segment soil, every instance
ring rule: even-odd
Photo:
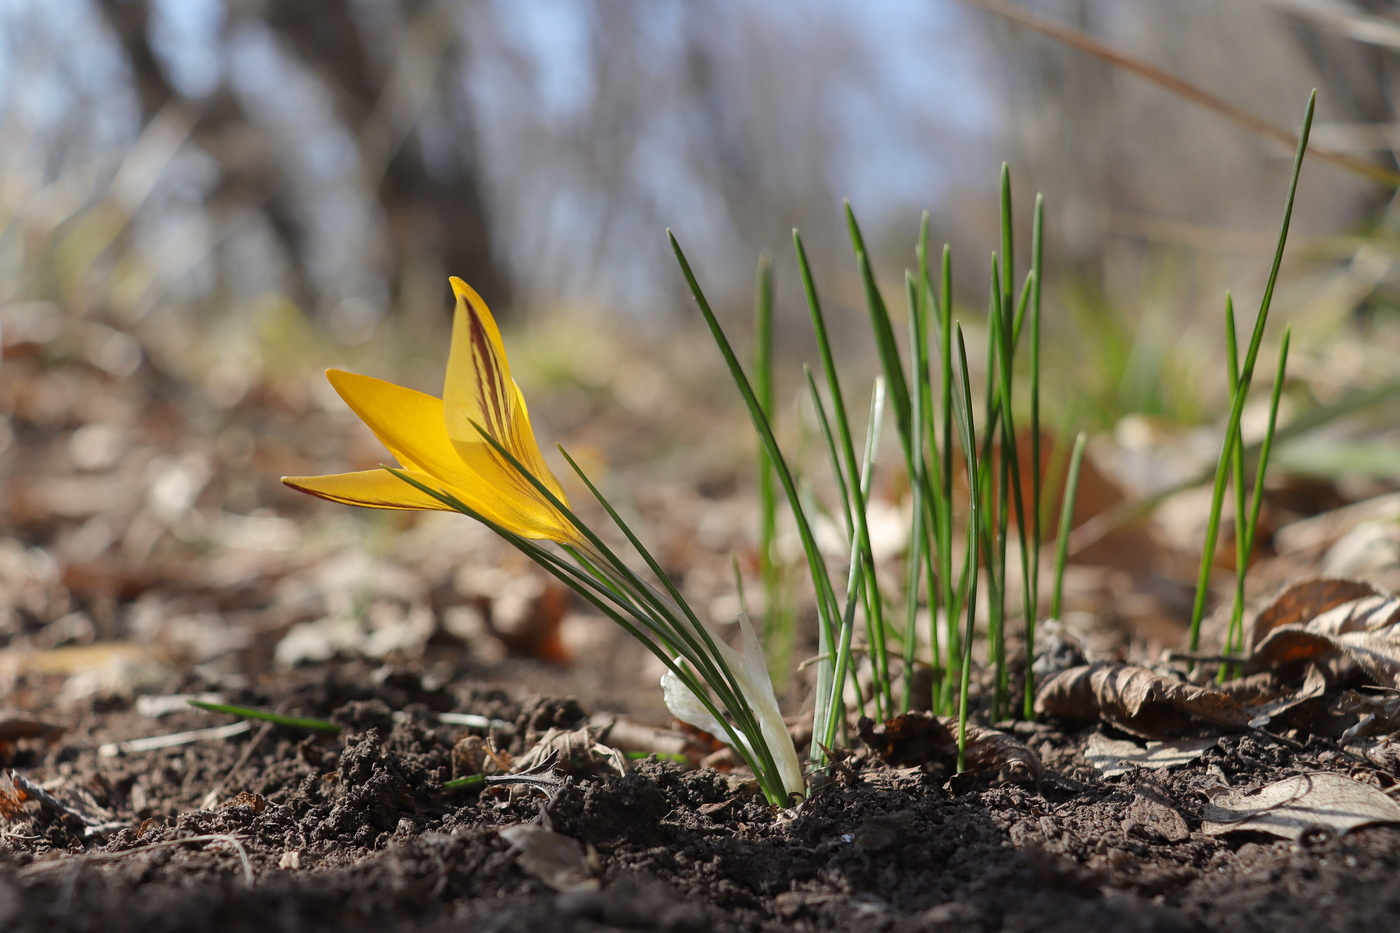
[[[567,781],[447,789],[476,753],[524,756],[552,729],[572,730],[601,713],[660,723],[659,665],[606,618],[589,615],[486,531],[457,516],[364,515],[286,492],[275,477],[374,467],[385,455],[347,410],[324,411],[308,378],[261,386],[235,405],[211,406],[164,374],[124,380],[8,345],[0,406],[0,666],[0,790],[0,933],[96,933],[703,930],[1208,930],[1280,933],[1387,929],[1400,914],[1400,827],[1372,825],[1338,837],[1310,831],[1298,841],[1201,831],[1207,787],[1259,787],[1294,773],[1334,770],[1387,790],[1398,777],[1347,755],[1328,739],[1278,740],[1258,731],[1224,736],[1193,765],[1103,779],[1084,757],[1093,730],[1053,723],[1013,730],[1044,762],[1045,776],[1030,785],[950,776],[945,765],[904,758],[894,767],[860,744],[795,808],[770,807],[741,773],[656,757],[624,762],[624,774],[568,757]],[[711,441],[748,436],[729,414],[704,413],[699,389],[685,394],[684,445],[660,444],[655,420],[602,415],[586,436],[606,464],[639,463],[673,449],[661,466],[613,476],[649,526],[667,574],[721,627],[735,617],[732,555],[740,555],[756,593],[750,451]],[[1066,577],[1065,627],[1092,660],[1146,659],[1183,644],[1200,536],[1136,530],[1106,540]],[[1386,499],[1337,509],[1327,494],[1270,494],[1274,555],[1251,572],[1261,593],[1318,570],[1400,587]],[[157,716],[152,700],[204,693],[282,714],[334,720],[338,733],[256,723],[242,733],[141,752],[118,743],[239,722],[180,704]],[[1086,472],[1082,522],[1123,497]],[[442,724],[446,712],[487,717],[489,728]],[[555,410],[556,423],[588,422],[587,412]],[[650,358],[640,354],[614,370],[632,374]]]
[[[9,752],[13,771],[51,792],[53,804],[8,792],[0,848],[0,928],[14,933],[216,931],[964,930],[1322,931],[1383,929],[1400,914],[1400,827],[1370,827],[1340,837],[1310,833],[1297,843],[1253,835],[1209,836],[1200,831],[1205,785],[1257,786],[1293,773],[1333,769],[1387,787],[1395,781],[1321,741],[1299,749],[1261,734],[1227,736],[1190,767],[1100,779],[1079,752],[1089,734],[1042,725],[1017,730],[1048,767],[1038,787],[949,780],[937,767],[891,767],[862,752],[849,757],[803,804],[784,812],[767,805],[739,775],[652,758],[634,761],[623,776],[579,771],[548,793],[521,786],[450,790],[454,742],[474,729],[440,724],[437,713],[454,710],[504,721],[491,731],[496,748],[521,755],[549,728],[573,729],[588,715],[571,699],[516,698],[497,688],[432,682],[407,669],[370,671],[362,662],[307,667],[225,694],[226,700],[341,723],[339,735],[257,723],[244,735],[164,749],[102,755],[102,744],[237,721],[189,709],[153,721],[125,701],[101,701],[67,712],[71,728],[63,736],[18,741]],[[507,827],[538,826],[573,872],[550,869],[548,852],[532,856]],[[218,688],[195,673],[172,686],[190,694]]]

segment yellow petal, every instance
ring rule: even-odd
[[[536,489],[478,437],[476,444],[455,445],[446,432],[442,401],[431,396],[370,377],[332,369],[326,374],[337,392],[406,469],[429,475],[429,485],[443,489],[492,521],[529,538],[574,542],[578,537],[572,526],[541,497]],[[520,459],[551,488],[557,488],[557,482],[545,467],[532,434],[528,437],[534,454]],[[465,460],[459,451],[465,449],[469,455]]]
[[[479,424],[491,435],[514,452],[510,439],[515,423],[516,393],[511,391],[513,383],[499,330],[487,305],[474,290],[459,278],[449,279],[457,300],[451,343],[443,393],[447,435],[458,443],[482,443],[474,424]]]
[[[383,509],[426,510],[452,510],[447,506],[383,469],[369,471],[310,477],[283,477],[281,482],[293,488],[334,502]],[[430,487],[437,485],[432,476],[412,471],[405,471],[408,475]]]
[[[470,484],[474,477],[467,474],[444,427],[442,401],[429,395],[371,377],[332,369],[327,371],[327,378],[341,397],[406,469],[424,472],[449,485]]]
[[[493,448],[484,442],[472,444],[458,444],[457,448],[465,465],[482,478],[484,484],[498,493],[496,505],[502,513],[509,511],[510,519],[498,521],[527,537],[548,539],[566,543],[576,543],[581,539],[570,522],[550,504],[535,486]],[[534,466],[527,458],[520,461],[567,506],[567,501],[552,474],[543,464],[536,447]],[[477,507],[473,500],[464,498],[465,502]]]
[[[525,401],[519,387],[512,380],[511,389],[516,403],[513,410],[513,427],[512,436],[516,443],[514,447],[506,445],[513,455],[558,498],[567,506],[568,500],[563,489],[544,460],[541,450],[534,436]]]
[[[471,287],[455,276],[450,281],[457,299],[450,353],[444,387],[444,415],[447,433],[462,460],[497,487],[513,489],[521,499],[535,499],[539,510],[535,522],[549,520],[567,525],[529,482],[480,436],[477,424],[506,449],[558,498],[568,504],[563,490],[545,462],[529,422],[528,411],[519,388],[512,379],[500,332],[487,305]]]

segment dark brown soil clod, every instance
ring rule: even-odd
[[[470,729],[439,725],[434,712],[450,708],[516,724],[489,736],[496,749],[518,755],[549,728],[576,729],[585,713],[572,701],[514,702],[499,693],[423,689],[413,678],[385,678],[375,687],[327,668],[320,676],[267,684],[239,701],[338,722],[339,736],[260,727],[233,739],[105,758],[96,752],[103,742],[217,724],[220,718],[191,711],[151,722],[122,707],[88,711],[59,742],[23,745],[13,765],[26,780],[42,785],[61,809],[5,787],[13,807],[0,836],[0,928],[9,933],[183,933],[187,931],[495,931],[712,930],[903,931],[1304,931],[1388,929],[1400,915],[1400,828],[1376,826],[1343,836],[1306,834],[1296,843],[1255,835],[1210,836],[1200,831],[1205,788],[1222,780],[1247,788],[1306,771],[1331,770],[1392,784],[1393,779],[1321,744],[1299,750],[1252,735],[1228,736],[1193,766],[1101,780],[1078,754],[1086,735],[1029,729],[1029,747],[1047,767],[1047,778],[1036,784],[1001,783],[989,773],[964,788],[938,768],[894,766],[865,753],[851,756],[836,779],[792,811],[777,813],[735,777],[644,759],[623,776],[573,774],[550,799],[521,786],[447,791],[454,743]],[[89,833],[83,821],[98,818],[124,828]]]

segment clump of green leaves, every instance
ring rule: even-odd
[[[1212,497],[1191,619],[1189,649],[1193,653],[1199,649],[1200,631],[1208,595],[1211,569],[1217,544],[1227,486],[1234,480],[1237,553],[1235,594],[1225,648],[1227,653],[1238,652],[1243,648],[1243,624],[1244,578],[1252,549],[1261,506],[1264,475],[1273,442],[1289,346],[1289,332],[1285,332],[1279,357],[1265,437],[1260,449],[1251,504],[1245,509],[1245,452],[1240,427],[1244,407],[1249,392],[1285,248],[1300,173],[1314,115],[1316,92],[1309,97],[1299,138],[1280,231],[1268,279],[1243,362],[1239,360],[1232,298],[1226,297],[1226,335],[1231,407],[1213,482]],[[1221,668],[1222,679],[1228,676],[1230,664]]]
[[[819,507],[778,444],[772,425],[771,288],[768,265],[760,274],[759,348],[753,381],[744,370],[674,236],[671,241],[688,284],[746,404],[760,443],[760,477],[777,477],[798,530],[816,596],[819,644],[812,759],[819,764],[843,727],[848,687],[854,687],[860,708],[884,719],[917,705],[966,717],[978,588],[984,583],[989,600],[989,655],[996,672],[992,714],[1030,713],[1031,683],[1015,684],[1026,700],[1016,711],[1008,708],[1012,686],[1006,648],[1008,620],[1018,613],[1024,622],[1028,649],[1033,651],[1042,497],[1039,382],[1043,200],[1036,198],[1029,267],[1016,288],[1010,173],[1003,167],[1001,194],[1003,231],[1001,252],[993,256],[987,331],[985,395],[979,435],[964,336],[954,319],[950,251],[944,246],[937,272],[932,268],[926,216],[916,251],[917,268],[904,275],[909,359],[901,351],[893,317],[882,296],[858,222],[847,205],[847,225],[882,371],[873,388],[862,446],[854,424],[820,298],[800,233],[794,232],[794,248],[819,359],[819,374],[806,370],[808,392],[839,500],[836,511],[849,548],[844,593],[839,591],[811,527]],[[881,424],[886,408],[892,414],[911,497],[909,548],[897,586],[884,587],[874,555],[867,516]],[[1018,351],[1030,354],[1028,477],[1023,484],[1015,377]],[[868,691],[853,682],[856,620],[862,623],[870,674]],[[761,550],[769,554],[775,504],[760,486],[763,503]],[[927,695],[915,697],[918,666],[931,670]],[[955,463],[964,464],[968,498],[956,494]],[[1008,611],[1011,578],[1017,578],[1020,605]],[[929,606],[928,625],[920,632],[920,607]],[[886,590],[902,593],[902,606],[891,603]],[[1011,561],[1013,534],[1019,559]]]
[[[794,231],[794,249],[818,352],[820,377],[806,371],[809,399],[824,442],[848,549],[845,592],[840,594],[811,527],[819,508],[780,449],[773,429],[771,265],[761,265],[755,380],[745,373],[674,236],[671,242],[684,275],[742,396],[759,438],[765,592],[771,593],[776,476],[797,526],[816,596],[819,642],[812,760],[819,765],[844,724],[848,687],[862,709],[884,718],[918,705],[959,716],[959,752],[964,747],[979,592],[985,592],[985,633],[993,683],[988,703],[990,717],[1033,716],[1033,663],[1040,602],[1039,558],[1048,496],[1042,470],[1040,353],[1044,241],[1044,200],[1035,198],[1028,266],[1018,280],[1010,174],[1004,165],[1001,180],[1001,249],[991,257],[980,434],[962,323],[954,317],[949,247],[944,246],[936,276],[930,256],[926,215],[916,249],[916,267],[903,277],[908,336],[905,359],[854,213],[846,206],[847,226],[882,372],[874,385],[862,456],[820,299],[801,237]],[[1227,335],[1232,405],[1218,468],[1191,632],[1195,651],[1225,488],[1233,475],[1236,494],[1238,569],[1227,652],[1242,648],[1243,582],[1261,505],[1263,479],[1272,442],[1289,341],[1283,340],[1266,435],[1259,454],[1252,498],[1245,505],[1245,452],[1238,430],[1279,269],[1314,104],[1309,100],[1273,266],[1249,346],[1241,362],[1234,341],[1233,308],[1229,308]],[[911,505],[909,545],[898,586],[883,586],[872,549],[867,514],[881,421],[887,408],[894,418]],[[1050,614],[1059,616],[1074,503],[1085,446],[1080,433],[1070,456],[1056,540]],[[1019,615],[1027,662],[1014,683],[1007,654],[1008,630]],[[868,691],[853,680],[856,620],[862,623],[869,675]],[[915,697],[915,670],[921,663],[931,670],[929,695]],[[954,450],[960,450],[966,493],[956,494]],[[1018,391],[1018,356],[1028,356],[1028,385]],[[919,607],[928,606],[929,625],[920,633]],[[902,594],[903,606],[893,604],[889,592]]]

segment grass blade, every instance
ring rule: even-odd
[[[845,213],[849,235],[856,258],[867,304],[870,320],[893,408],[896,424],[899,428],[903,443],[908,447],[912,405],[894,332],[886,306],[879,292],[862,235],[849,202],[845,202]]]
[[[771,674],[779,691],[783,689],[789,676],[794,642],[796,617],[789,607],[783,587],[782,568],[778,565],[776,551],[777,525],[777,491],[772,460],[760,442],[757,453],[760,512],[758,552],[759,570],[764,593],[763,640]],[[759,259],[755,298],[755,345],[754,354],[755,390],[760,406],[771,423],[775,419],[774,357],[774,288],[771,257],[764,253]]]
[[[1027,668],[1023,714],[1028,721],[1034,718],[1034,675],[1032,662],[1035,656],[1035,639],[1039,608],[1039,579],[1041,546],[1043,540],[1042,515],[1043,482],[1041,457],[1040,390],[1041,310],[1042,306],[1044,198],[1037,193],[1034,210],[1031,247],[1032,265],[1030,276],[1034,283],[1031,299],[1030,375],[1031,385],[1030,416],[1032,483],[1031,533],[1030,538],[1033,543],[1029,603],[1031,610],[1027,618]]]
[[[782,454],[768,419],[727,338],[707,300],[674,234],[668,231],[669,240],[684,276],[749,412],[751,422],[761,438],[789,502],[817,592],[817,601],[823,644],[829,648],[834,642],[836,627],[836,605],[828,570],[818,547],[804,508],[795,479]]]
[[[1253,550],[1263,498],[1264,482],[1275,435],[1278,411],[1286,374],[1287,359],[1291,340],[1291,328],[1285,328],[1271,394],[1269,415],[1258,461],[1252,494],[1246,519],[1242,522],[1237,517],[1237,534],[1241,541],[1239,552],[1242,556],[1239,563],[1246,569]],[[1245,577],[1243,570],[1237,575],[1235,596],[1224,654],[1230,656],[1241,653],[1244,647],[1243,622]],[[1233,665],[1227,664],[1221,668],[1222,682],[1233,673]]]
[[[1079,485],[1080,473],[1087,441],[1086,435],[1081,431],[1076,437],[1070,459],[1062,500],[1056,544],[1049,618],[1061,620],[1063,585],[1064,573],[1067,561],[1070,535]]]
[[[794,245],[811,321],[827,386],[840,445],[838,450],[843,459],[849,497],[847,505],[848,515],[866,565],[864,571],[869,580],[867,595],[879,593],[866,516],[866,497],[856,478],[862,476],[862,470],[856,459],[853,437],[823,311],[800,235],[794,230]],[[871,604],[867,622],[873,644],[878,640],[883,644],[885,633],[883,608],[876,597]],[[887,679],[883,682],[877,681],[877,713],[883,702],[892,700]]]
[[[1316,95],[1315,90],[1308,99],[1286,199],[1283,219],[1270,272],[1247,352],[1240,370],[1239,385],[1234,393],[1221,454],[1217,466],[1212,496],[1211,511],[1202,555],[1190,625],[1189,650],[1194,653],[1199,649],[1200,629],[1208,593],[1210,575],[1228,471],[1239,425],[1271,304],[1285,247],[1301,169],[1315,111]]]
[[[937,580],[934,551],[942,518],[938,498],[934,491],[942,484],[930,475],[929,460],[925,455],[926,430],[933,422],[927,411],[932,405],[926,324],[929,300],[928,277],[923,273],[927,250],[928,217],[925,213],[918,250],[918,258],[921,271],[917,284],[912,276],[905,276],[909,313],[912,376],[911,446],[914,453],[915,475],[911,477],[911,542],[906,571],[906,624],[904,636],[904,670],[901,709],[906,712],[913,703],[913,675],[918,644],[917,619],[921,573],[927,577],[927,601],[930,617],[929,633],[933,678],[929,697],[931,708],[936,709],[940,688]],[[935,446],[933,462],[936,471],[937,461]]]
[[[958,771],[962,772],[966,766],[966,740],[969,705],[971,652],[976,615],[979,541],[982,522],[979,514],[981,495],[979,488],[979,470],[969,375],[964,338],[959,325],[956,332],[962,392],[955,407],[959,425],[959,433],[966,463],[969,482],[968,553],[969,563],[967,575],[968,591],[966,598],[966,624],[963,638],[959,680],[958,709]]]
[[[941,300],[938,305],[938,329],[940,364],[940,386],[942,429],[942,486],[938,493],[947,518],[940,530],[942,534],[939,544],[940,574],[944,578],[946,635],[945,642],[945,687],[942,708],[951,709],[953,684],[959,677],[962,655],[959,622],[967,571],[962,572],[957,587],[952,584],[952,488],[954,455],[953,430],[955,399],[953,388],[952,341],[953,323],[951,248],[945,243],[941,257],[940,280]]]
[[[1245,524],[1246,506],[1245,470],[1242,430],[1236,428],[1231,461],[1231,480],[1234,502],[1236,555],[1235,564],[1235,601],[1225,640],[1227,647],[1234,638],[1236,621],[1234,613],[1239,612],[1238,624],[1242,626],[1243,598],[1248,562],[1246,548]],[[1232,296],[1227,290],[1226,303],[1226,354],[1228,385],[1232,399],[1239,386],[1238,342]],[[1218,672],[1220,683],[1229,678],[1229,664],[1222,664]],[[1222,653],[1230,653],[1226,647]]]
[[[1000,203],[1002,279],[1000,285],[1001,302],[1004,307],[1010,307],[1014,280],[1014,235],[1010,173],[1008,163],[1002,162],[1000,178]]]
[[[206,702],[195,700],[187,700],[189,705],[206,711],[227,714],[249,719],[266,722],[281,726],[328,733],[338,733],[343,729],[339,724],[326,720],[310,718],[286,716],[254,708],[228,704]]]

